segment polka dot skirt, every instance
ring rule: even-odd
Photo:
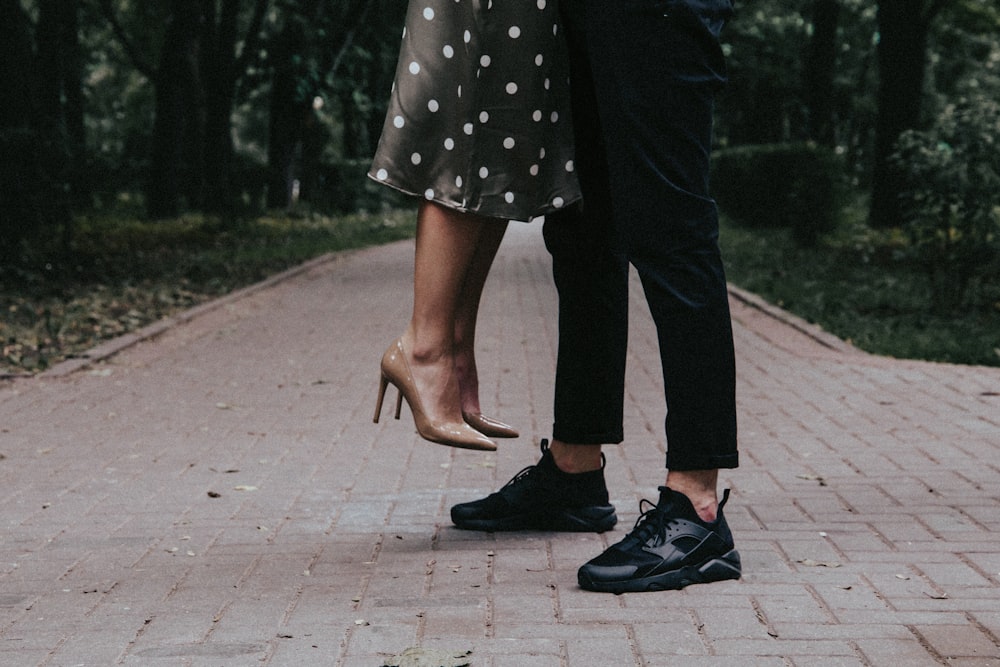
[[[397,69],[382,135],[369,175],[375,180],[412,195],[426,198],[453,208],[502,219],[529,220],[567,205],[581,198],[574,170],[567,65],[556,6],[552,0],[410,0]]]

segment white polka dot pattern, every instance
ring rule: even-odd
[[[506,0],[499,2],[476,0],[411,0],[386,120],[369,176],[403,192],[490,217],[525,221],[575,202],[580,196],[574,167],[566,58],[556,5],[545,0]]]

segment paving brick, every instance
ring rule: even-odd
[[[860,638],[856,640],[856,644],[869,663],[875,665],[904,665],[918,667],[925,667],[940,666],[942,662],[939,657],[928,651],[916,637],[909,639],[880,638],[876,639]]]
[[[802,640],[776,638],[772,639],[728,639],[711,642],[713,653],[720,656],[738,656],[743,655],[766,656],[778,656],[789,658],[800,655],[807,656],[826,656],[830,658],[853,657],[857,655],[849,642],[825,639],[821,640]]]
[[[935,651],[947,659],[962,657],[989,658],[1000,660],[1000,647],[995,643],[995,639],[990,637],[977,627],[966,624],[952,626],[946,625],[915,625],[912,629]]]
[[[651,658],[656,654],[675,656],[703,656],[709,654],[709,643],[702,638],[699,628],[689,618],[687,623],[669,623],[657,618],[647,618],[645,622],[630,623],[639,655],[646,656],[652,664],[662,664]]]
[[[1000,594],[998,484],[999,411],[1000,370],[893,360],[865,354],[737,289],[733,291],[742,466],[720,476],[734,492],[727,513],[743,558],[744,579],[678,591],[614,596],[581,591],[575,580],[578,566],[624,536],[664,476],[663,402],[655,333],[634,274],[623,446],[606,448],[606,477],[621,523],[609,534],[481,533],[453,529],[447,512],[452,504],[484,496],[538,459],[538,439],[550,436],[553,369],[556,351],[555,294],[538,226],[512,225],[483,299],[477,349],[484,408],[522,429],[495,454],[454,450],[420,441],[408,415],[371,424],[379,354],[409,318],[411,241],[324,259],[283,277],[116,344],[114,355],[89,364],[78,360],[41,378],[0,383],[0,660],[0,664],[267,665],[331,664],[373,667],[412,645],[471,651],[476,667],[511,665],[783,665],[997,665]]]

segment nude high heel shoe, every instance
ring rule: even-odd
[[[400,418],[402,400],[405,398],[413,416],[416,428],[421,437],[429,441],[458,448],[486,451],[495,451],[498,447],[490,439],[464,422],[448,423],[436,423],[431,421],[424,412],[417,388],[408,364],[401,339],[397,339],[388,348],[381,361],[381,370],[378,397],[373,422],[378,423],[387,387],[391,382],[398,390],[395,414],[396,419]]]
[[[519,437],[519,432],[512,427],[499,421],[483,415],[482,413],[475,413],[463,411],[463,418],[466,423],[478,431],[489,437],[504,438],[515,438]]]

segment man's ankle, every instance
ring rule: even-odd
[[[565,443],[554,439],[549,446],[549,451],[557,468],[564,473],[576,474],[595,471],[603,468],[603,461],[600,445],[581,445]]]
[[[699,517],[704,521],[710,523],[717,519],[718,501],[717,484],[719,470],[676,471],[670,470],[667,477],[666,485],[673,490],[683,494],[688,498]]]

